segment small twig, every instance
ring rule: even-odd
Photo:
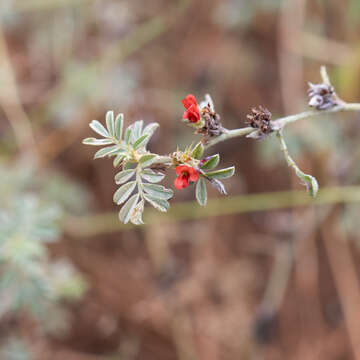
[[[277,132],[277,136],[280,142],[280,148],[284,155],[287,162],[288,166],[292,168],[297,176],[307,188],[311,196],[315,197],[318,191],[318,184],[316,179],[312,176],[301,171],[289,154],[286,143],[282,134],[282,130],[281,130]]]
[[[290,123],[292,123],[302,119],[311,118],[327,114],[340,112],[351,111],[360,111],[360,103],[344,103],[344,104],[329,109],[318,111],[320,110],[311,110],[296,114],[283,117],[273,121],[272,123],[274,130],[279,130],[283,128]],[[234,138],[248,135],[257,130],[251,127],[246,127],[230,130],[229,130],[221,135],[212,139],[207,143],[206,148],[208,148],[218,143]]]

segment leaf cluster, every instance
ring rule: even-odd
[[[214,170],[218,165],[220,161],[220,154],[215,154],[204,159],[200,161],[199,171],[200,177],[196,185],[195,195],[198,202],[201,206],[205,206],[207,201],[207,197],[206,180],[213,186],[222,194],[227,194],[225,188],[223,184],[220,180],[226,179],[234,175],[235,167],[233,166],[227,168],[216,170]],[[199,142],[194,148],[191,153],[191,156],[196,159],[200,159],[203,155],[204,149],[202,142]]]
[[[151,123],[144,127],[143,120],[137,121],[124,129],[123,113],[114,117],[113,110],[106,113],[106,129],[98,120],[93,120],[89,125],[95,132],[103,137],[102,139],[92,138],[88,138],[83,141],[83,144],[99,146],[108,145],[96,152],[94,158],[114,157],[113,163],[114,167],[120,167],[120,171],[115,176],[115,182],[120,186],[114,194],[113,199],[115,203],[122,206],[119,215],[120,221],[126,224],[130,221],[134,224],[143,224],[142,216],[144,209],[145,202],[147,202],[160,211],[164,212],[168,210],[169,206],[168,200],[173,196],[173,191],[157,184],[164,179],[164,174],[160,171],[154,169],[159,160],[159,156],[148,151],[146,147],[154,132],[160,126],[156,123]]]

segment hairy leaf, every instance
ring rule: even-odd
[[[133,125],[130,125],[126,128],[125,133],[124,139],[126,144],[129,144],[132,133],[132,129]]]
[[[205,206],[207,201],[207,191],[205,182],[203,178],[204,177],[200,177],[196,185],[196,198],[198,202],[201,206]]]
[[[118,114],[115,120],[115,137],[119,140],[123,139],[122,138],[123,126],[123,117],[124,117],[122,113],[121,113],[119,114]]]
[[[136,168],[137,164],[137,162],[133,161],[126,161],[128,162],[124,163],[123,170],[133,169]]]
[[[211,179],[225,179],[230,177],[234,175],[235,169],[235,167],[233,166],[228,168],[227,168],[210,172],[207,172],[206,175],[208,177]]]
[[[106,147],[99,150],[95,153],[94,158],[94,159],[106,157],[104,156],[110,156],[115,154],[116,153],[120,151],[121,152],[118,145],[113,145],[115,146]]]
[[[113,140],[111,139],[106,138],[106,139],[88,138],[85,139],[81,142],[86,145],[99,146],[108,145],[113,143]]]
[[[121,153],[119,154],[114,158],[113,162],[113,166],[116,167],[125,159],[125,155]]]
[[[144,194],[144,197],[153,207],[162,212],[166,212],[168,210],[170,205],[169,205],[168,201],[161,199],[158,198],[148,194]]]
[[[220,159],[219,154],[217,154],[212,156],[207,159],[206,160],[206,161],[202,163],[201,168],[201,169],[205,170],[209,170],[215,168],[218,164]]]
[[[150,169],[144,169],[141,174],[142,178],[151,183],[156,183],[161,181],[165,176],[164,174],[159,172],[155,172]]]
[[[225,188],[223,184],[220,180],[213,178],[211,179],[209,179],[212,186],[216,188],[221,194],[226,195],[227,195],[226,189]]]
[[[135,150],[145,145],[146,144],[146,140],[147,140],[149,136],[150,135],[146,134],[140,137],[134,142],[133,147]]]
[[[204,147],[202,143],[203,142],[199,142],[194,148],[192,151],[191,156],[196,159],[200,159],[202,156],[204,151]]]
[[[136,169],[129,169],[127,170],[123,170],[116,174],[115,179],[116,184],[122,184],[126,182],[131,179],[134,175],[136,171]]]
[[[95,120],[94,120],[92,121],[91,122],[89,126],[95,131],[95,132],[104,137],[109,137],[109,134],[105,128],[99,121]]]
[[[298,171],[297,169],[296,174],[302,181],[306,187],[311,197],[316,197],[319,187],[318,183],[315,177],[311,176],[313,175],[306,174],[299,170]]]
[[[148,134],[149,134],[149,137],[151,137],[155,131],[159,126],[159,124],[155,122],[148,124],[144,129],[142,133],[143,135]]]
[[[140,158],[139,162],[143,168],[147,167],[151,165],[156,162],[157,158],[157,155],[155,154],[145,154]]]
[[[108,133],[112,136],[116,135],[115,134],[114,114],[114,112],[112,111],[108,111],[106,114],[106,122]]]
[[[138,225],[144,224],[143,219],[142,221],[142,216],[144,209],[144,200],[141,200],[133,209],[131,212],[130,220],[133,224]]]
[[[138,120],[140,121],[136,121],[133,125],[131,137],[131,141],[129,142],[134,143],[141,135],[143,124],[143,120]]]
[[[114,193],[113,200],[118,205],[126,201],[135,188],[136,186],[136,181],[132,181],[123,185]]]
[[[144,191],[148,194],[156,198],[167,200],[171,198],[173,195],[173,191],[170,189],[165,188],[164,186],[155,184],[150,184],[147,183],[143,184]]]
[[[133,210],[135,207],[137,203],[139,198],[139,194],[134,194],[123,206],[120,211],[119,214],[120,222],[121,220],[124,224],[128,223],[132,214]]]

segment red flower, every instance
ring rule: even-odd
[[[193,168],[189,166],[185,165],[180,165],[176,167],[176,173],[178,176],[175,180],[174,184],[177,189],[187,188],[189,184],[189,180],[193,182],[195,182],[198,180],[199,176],[196,170]]]
[[[200,113],[196,99],[194,95],[190,94],[188,94],[185,99],[181,100],[186,110],[183,115],[183,119],[188,119],[190,122],[195,123],[199,121],[200,119]]]

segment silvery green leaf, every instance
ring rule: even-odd
[[[297,169],[296,174],[302,181],[306,187],[311,197],[316,197],[319,187],[318,183],[315,177],[312,176],[304,173]]]
[[[148,134],[149,134],[149,137],[151,137],[155,131],[159,126],[159,124],[155,122],[148,124],[144,129],[142,133],[143,135]]]
[[[132,161],[127,161],[123,166],[123,170],[134,169],[136,167],[137,163],[138,162]]]
[[[124,115],[121,113],[119,114],[118,114],[115,120],[115,137],[119,140],[123,139],[122,138],[123,126],[123,119]]]
[[[159,124],[154,122],[155,123],[151,123],[146,126],[143,131],[143,135],[147,134],[149,135],[147,139],[145,141],[144,146],[146,146],[150,140],[152,136],[155,131],[159,126]]]
[[[131,213],[130,220],[133,224],[138,225],[144,224],[144,223],[142,219],[142,214],[144,210],[144,200],[141,200],[133,209]]]
[[[200,177],[196,185],[196,198],[198,202],[201,206],[205,206],[207,201],[207,194],[206,185],[204,179],[201,177]]]
[[[230,177],[234,175],[235,169],[235,167],[233,166],[228,168],[227,168],[210,172],[207,172],[206,175],[208,177],[211,179],[225,179]]]
[[[196,159],[200,159],[202,156],[204,151],[204,147],[202,143],[203,142],[199,142],[194,148],[192,151],[191,156]]]
[[[112,136],[116,135],[115,134],[114,114],[114,112],[112,111],[108,111],[106,114],[106,122],[108,133]]]
[[[218,164],[220,159],[218,154],[215,155],[211,156],[205,160],[206,161],[202,163],[201,168],[203,170],[209,170],[215,168]]]
[[[123,185],[114,193],[113,200],[118,205],[126,201],[135,188],[136,186],[136,181],[132,181]]]
[[[159,172],[155,172],[150,169],[144,169],[141,174],[142,178],[151,183],[156,183],[161,181],[165,176],[164,174]]]
[[[145,154],[140,158],[139,162],[143,168],[147,167],[151,165],[157,161],[157,155],[155,154]]]
[[[118,145],[113,145],[115,146],[106,147],[97,151],[94,156],[94,159],[101,158],[106,157],[104,156],[109,156],[113,155],[122,150],[120,150]]]
[[[134,142],[133,147],[135,150],[145,145],[146,144],[146,140],[147,140],[149,136],[150,135],[146,134],[140,137]]]
[[[167,200],[171,198],[173,195],[173,191],[170,189],[168,189],[161,185],[145,183],[144,182],[143,187],[145,192],[150,195],[156,198]]]
[[[132,126],[133,126],[132,131],[131,138],[130,142],[133,143],[138,139],[141,135],[143,124],[143,120],[138,120],[140,121],[136,121]]]
[[[227,195],[227,193],[225,188],[222,182],[214,178],[210,179],[209,180],[212,186],[216,188],[221,194],[226,195]]]
[[[135,194],[124,204],[119,213],[119,218],[124,224],[128,223],[131,217],[133,211],[136,205],[139,198],[139,194]]]
[[[132,133],[132,129],[133,125],[130,125],[126,128],[125,133],[124,139],[126,144],[129,144]]]
[[[169,205],[168,201],[161,199],[158,198],[148,194],[144,194],[144,197],[153,207],[162,212],[166,212],[168,210],[170,205]]]
[[[95,131],[95,132],[104,137],[109,137],[109,134],[105,128],[99,121],[95,120],[94,120],[92,121],[91,122],[89,126]]]
[[[116,167],[125,159],[126,155],[122,153],[119,154],[114,158],[113,162],[113,166]]]
[[[124,183],[131,179],[134,175],[136,171],[136,169],[127,169],[129,170],[125,170],[121,171],[115,175],[115,183],[119,185]]]
[[[108,145],[113,143],[113,140],[111,139],[106,138],[106,139],[88,138],[85,139],[81,142],[86,145],[99,146]]]

